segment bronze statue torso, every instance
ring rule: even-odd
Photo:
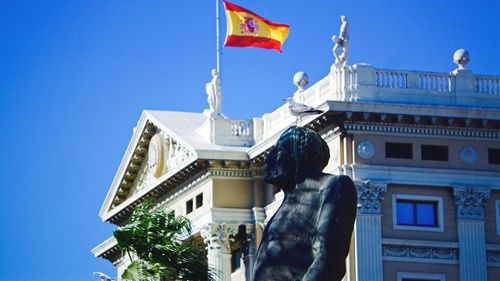
[[[337,280],[335,272],[345,272],[344,258],[347,253],[335,253],[344,256],[340,263],[335,263],[336,259],[329,259],[325,267],[315,268],[313,264],[318,255],[327,254],[329,243],[325,243],[323,235],[328,234],[334,235],[338,233],[338,238],[344,238],[342,229],[350,226],[342,226],[334,222],[339,220],[340,210],[335,207],[345,205],[338,201],[343,200],[352,206],[348,212],[352,218],[355,214],[355,208],[356,192],[353,185],[339,184],[339,177],[323,174],[315,179],[309,178],[295,188],[286,192],[282,205],[268,224],[261,242],[254,269],[254,280],[280,281],[295,280]],[[312,272],[316,270],[327,270],[326,274],[319,272]],[[317,278],[321,276],[327,279],[308,279],[313,276]],[[343,180],[352,183],[345,175]],[[330,237],[333,242],[336,237]],[[349,231],[348,242],[350,238],[350,231]]]

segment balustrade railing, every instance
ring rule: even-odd
[[[244,120],[231,120],[231,134],[232,136],[243,137],[247,137],[251,136],[253,125],[252,121]]]
[[[339,69],[335,69],[328,75],[301,93],[295,95],[296,101],[305,103],[312,106],[318,106],[327,101],[397,103],[403,104],[407,103],[413,105],[418,104],[446,106],[450,106],[495,108],[500,109],[500,86],[500,76],[493,76],[475,75],[467,71],[448,73],[442,73],[398,70],[376,69],[369,65],[355,65]],[[290,115],[287,106],[283,106],[273,112],[263,115],[263,127],[264,137],[275,133],[294,122],[295,118]]]
[[[500,93],[500,77],[486,76],[476,76],[474,79],[474,91],[478,93],[484,94],[499,95]]]
[[[448,74],[426,73],[421,73],[419,76],[419,80],[418,85],[419,89],[426,91],[449,92],[451,91],[451,76]]]
[[[390,71],[384,70],[377,70],[376,72],[375,70],[376,80],[376,86],[378,87],[395,88],[407,88],[408,86],[408,78],[407,73],[403,72]]]

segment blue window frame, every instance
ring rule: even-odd
[[[414,226],[437,227],[438,225],[438,221],[437,208],[438,202],[434,201],[422,201],[402,199],[396,200],[397,223],[398,225],[409,226]]]

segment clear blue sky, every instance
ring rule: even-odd
[[[102,222],[97,215],[141,113],[143,109],[202,112],[207,106],[204,86],[210,79],[210,69],[215,66],[215,0],[171,1],[92,0],[76,1],[19,1],[0,1],[0,175],[1,179],[0,238],[0,281],[90,280],[93,270],[116,274],[108,261],[95,259],[90,252],[91,248],[110,236],[113,226]],[[292,75],[302,69],[309,74],[312,84],[326,75],[333,60],[331,53],[331,36],[338,33],[341,15],[345,13],[350,23],[351,45],[350,64],[365,62],[383,68],[450,72],[456,67],[452,62],[452,53],[459,48],[467,48],[471,55],[470,69],[475,73],[500,75],[500,5],[498,0],[456,1],[399,0],[395,1],[351,0],[324,1],[256,0],[234,0],[239,4],[271,20],[290,24],[290,33],[281,53],[269,50],[242,48],[224,48],[222,61],[223,113],[232,118],[251,118],[271,111],[281,104],[283,99],[293,93]],[[221,30],[224,37],[225,22]]]

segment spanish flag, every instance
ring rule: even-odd
[[[224,5],[226,13],[227,25],[227,34],[224,46],[247,47],[254,47],[274,49],[282,53],[281,46],[287,37],[289,30],[288,24],[274,23],[244,8],[224,0]]]

